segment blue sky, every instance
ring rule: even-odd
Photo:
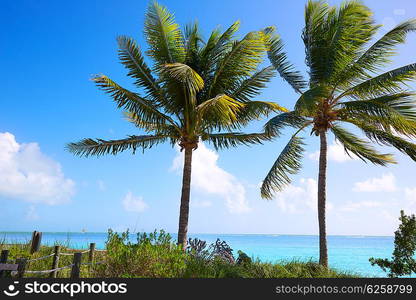
[[[79,231],[83,228],[89,231],[121,230],[128,228],[134,231],[162,228],[176,233],[179,208],[181,153],[165,144],[144,153],[126,153],[98,158],[78,158],[65,151],[64,144],[86,137],[119,138],[139,132],[124,119],[109,97],[97,89],[89,79],[93,74],[104,73],[123,85],[132,86],[117,58],[116,35],[132,35],[144,48],[143,25],[147,1],[119,1],[2,1],[1,22],[0,71],[1,93],[0,112],[0,231]],[[262,200],[259,195],[259,185],[288,139],[284,137],[271,143],[216,152],[207,145],[201,145],[195,156],[191,210],[189,230],[194,233],[244,233],[317,234],[317,218],[316,214],[317,140],[310,138],[301,173],[295,177],[292,185],[272,201]],[[328,175],[328,234],[391,235],[395,230],[400,209],[416,213],[416,184],[414,180],[414,162],[399,154],[399,164],[388,168],[375,167],[347,157],[331,138]],[[197,20],[207,36],[214,27],[225,28],[237,19],[241,20],[240,35],[275,24],[285,43],[289,58],[302,72],[306,72],[301,34],[305,1],[218,1],[164,1],[160,2],[174,12],[178,23],[182,25]],[[381,34],[401,21],[416,16],[414,1],[375,1],[364,1],[374,12],[376,21],[384,25]],[[257,100],[270,100],[291,108],[297,95],[279,78],[275,78]],[[416,37],[413,33],[395,58],[391,68],[416,61]],[[246,131],[257,131],[265,120],[249,125]]]

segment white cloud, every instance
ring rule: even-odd
[[[148,205],[144,202],[142,197],[139,197],[134,195],[129,191],[125,196],[122,201],[123,208],[127,211],[130,212],[141,212],[145,211],[148,207]]]
[[[36,209],[34,205],[31,205],[28,210],[26,214],[26,219],[31,221],[38,220],[39,218],[38,213],[37,215]]]
[[[328,160],[331,160],[337,162],[345,162],[357,159],[355,155],[351,154],[351,156],[350,156],[345,152],[344,148],[338,141],[334,141],[331,145],[328,146]],[[310,159],[318,161],[319,159],[319,151],[315,151],[317,152],[310,153],[308,156]]]
[[[367,180],[360,182],[356,182],[354,185],[353,191],[358,192],[393,192],[397,190],[396,184],[395,181],[395,176],[391,173],[387,173],[389,174],[384,174],[379,178],[370,178]]]
[[[200,200],[196,199],[191,201],[191,205],[195,207],[199,207],[203,208],[210,207],[212,206],[212,202],[207,200]]]
[[[276,194],[275,198],[278,206],[282,211],[290,213],[299,213],[311,211],[317,211],[317,195],[318,189],[316,180],[311,178],[300,178],[300,185],[294,185],[292,184],[288,186],[281,192]],[[331,210],[334,206],[329,202],[327,202],[327,209]]]
[[[35,143],[21,144],[17,143],[14,135],[7,132],[5,133],[0,133],[0,196],[15,198],[34,203],[43,203],[53,205],[63,203],[69,201],[74,192],[75,183],[70,179],[65,178],[59,163],[44,155],[41,151],[39,145]]]
[[[244,185],[235,178],[234,176],[218,166],[218,161],[219,155],[215,151],[208,149],[201,141],[197,150],[194,151],[192,165],[192,175],[191,186],[196,189],[194,190],[219,196],[224,199],[229,212],[234,213],[244,213],[251,210],[246,199],[246,191]],[[171,170],[181,171],[183,167],[183,154],[178,150],[177,156],[174,159]]]
[[[341,211],[348,212],[357,211],[359,210],[360,211],[364,209],[368,209],[377,208],[382,206],[384,205],[380,202],[374,201],[361,201],[359,202],[349,202],[338,209]]]

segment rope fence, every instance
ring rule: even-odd
[[[38,270],[34,271],[30,270],[26,270],[25,273],[32,274],[45,274],[61,270],[71,268],[75,265],[74,264],[70,264],[70,265],[49,270]]]
[[[101,250],[95,249],[95,243],[90,243],[89,249],[83,251],[72,249],[67,250],[74,250],[74,252],[60,252],[61,246],[54,246],[54,253],[40,257],[28,259],[26,258],[19,258],[15,260],[8,260],[9,250],[2,250],[0,258],[0,277],[4,277],[7,271],[8,271],[11,276],[19,278],[24,277],[24,274],[39,275],[49,274],[49,277],[56,278],[58,272],[67,269],[71,269],[70,274],[70,278],[80,278],[81,266],[90,266],[99,265],[105,263],[105,260],[94,262],[94,252],[105,252],[108,250]],[[30,263],[50,258],[53,257],[52,261],[51,268],[46,270],[25,270]],[[73,260],[71,264],[59,267],[59,256],[73,256]],[[88,254],[88,262],[82,262],[83,254]]]
[[[41,260],[47,258],[51,257],[55,255],[55,253],[51,253],[51,254],[41,257],[27,260],[27,262],[32,262]]]

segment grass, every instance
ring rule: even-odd
[[[237,259],[233,257],[231,250],[226,243],[218,241],[208,247],[204,242],[197,240],[185,252],[177,246],[170,236],[163,231],[146,234],[138,233],[136,241],[132,242],[129,238],[129,232],[120,234],[114,233],[110,229],[106,246],[107,252],[95,252],[95,261],[105,260],[105,264],[98,264],[93,267],[84,264],[81,268],[81,278],[98,277],[105,278],[344,278],[361,277],[356,274],[324,268],[314,261],[283,261],[276,263],[261,262],[260,260],[251,258],[239,250]],[[0,244],[0,250],[10,249],[9,260],[14,260],[21,257],[32,259],[52,254],[54,246],[42,246],[40,250],[32,255],[29,252],[30,244],[5,244],[3,240]],[[52,263],[52,257],[42,260],[31,262],[28,266],[27,270],[44,270],[51,269]],[[73,256],[60,256],[59,266],[71,265]],[[61,245],[61,252],[68,253],[78,252],[79,250],[70,249],[69,244]],[[70,274],[70,269],[58,272],[58,277],[68,278]],[[48,275],[29,274],[24,277],[47,277]],[[82,262],[88,262],[88,253],[84,253]]]
[[[41,246],[39,251],[32,254],[30,254],[30,242],[20,244],[14,243],[7,244],[0,240],[0,251],[8,249],[9,253],[8,262],[13,264],[17,258],[25,258],[29,260],[39,258],[54,253],[54,246],[57,245],[61,246],[60,253],[72,253],[86,251],[84,250],[71,249],[66,242],[65,244],[56,242],[53,246]],[[30,262],[27,263],[26,270],[33,271],[48,270],[52,269],[52,263],[53,257],[49,257],[44,259]],[[81,270],[80,277],[87,278],[95,277],[95,267],[93,268],[87,265],[81,265]],[[71,255],[60,255],[58,268],[72,264],[73,256]],[[61,270],[57,274],[57,278],[68,278],[72,269],[68,268],[67,269]],[[105,259],[105,254],[102,252],[95,252],[94,257],[95,257],[94,261],[100,261]],[[49,277],[49,274],[27,274],[26,272],[25,277],[35,277],[40,278],[45,277]],[[88,253],[84,253],[82,256],[82,262],[88,262]]]

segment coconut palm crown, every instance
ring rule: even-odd
[[[348,154],[367,162],[383,166],[396,162],[391,154],[379,152],[372,144],[376,144],[394,147],[416,161],[416,145],[410,141],[416,136],[416,115],[415,96],[406,84],[416,78],[416,63],[411,64],[388,71],[385,69],[399,44],[404,43],[407,34],[416,30],[416,20],[409,20],[398,25],[373,42],[380,26],[375,24],[370,10],[359,1],[346,1],[338,7],[333,7],[322,1],[308,1],[305,10],[305,25],[302,36],[305,47],[306,61],[309,77],[308,83],[291,65],[287,71],[291,76],[284,77],[300,95],[292,111],[284,112],[269,120],[265,126],[265,131],[272,136],[279,136],[285,127],[294,128],[294,133],[265,178],[261,187],[261,195],[265,198],[273,198],[275,193],[280,191],[291,182],[290,176],[300,171],[305,142],[301,135],[308,127],[310,133],[320,137],[319,175],[318,180],[318,212],[320,243],[320,264],[328,266],[326,235],[326,177],[327,155],[327,134],[332,133]],[[272,63],[279,62],[280,53],[276,53],[272,41],[269,56]],[[357,131],[364,133],[357,136]]]
[[[121,140],[84,139],[79,142],[67,144],[69,151],[80,156],[116,154],[125,150],[147,149],[168,141],[172,146],[177,145],[185,152],[178,236],[178,243],[186,247],[189,209],[192,155],[201,140],[210,143],[217,149],[259,143],[270,138],[263,133],[244,134],[239,130],[251,120],[266,116],[273,111],[288,111],[273,102],[251,101],[276,73],[271,66],[258,70],[259,65],[266,55],[265,41],[267,34],[262,31],[249,33],[240,40],[235,37],[240,22],[236,22],[223,32],[217,29],[212,32],[207,40],[203,39],[197,24],[188,25],[183,32],[175,22],[174,16],[164,7],[154,2],[149,7],[146,15],[144,32],[149,48],[146,53],[153,61],[152,67],[148,65],[139,46],[133,39],[123,36],[118,37],[119,57],[139,91],[128,90],[104,75],[99,75],[93,78],[98,87],[111,96],[119,108],[125,111],[126,118],[145,134],[129,136]]]

